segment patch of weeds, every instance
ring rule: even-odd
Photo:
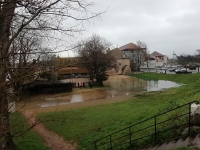
[[[134,95],[134,97],[143,97],[145,95],[141,94],[138,94]]]

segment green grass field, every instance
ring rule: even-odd
[[[50,149],[43,144],[44,143],[43,139],[32,130],[30,130],[24,134],[22,136],[21,133],[22,133],[30,127],[23,116],[19,113],[12,113],[10,117],[11,125],[14,143],[16,144],[17,150],[48,150]]]
[[[62,111],[54,113],[44,113],[39,115],[39,119],[43,120],[43,119],[55,117],[57,119],[63,121],[58,121],[46,122],[45,125],[50,129],[62,136],[67,140],[72,140],[77,142],[81,150],[84,148],[88,150],[94,140],[123,128],[155,115],[162,111],[164,112],[176,102],[177,104],[181,105],[194,100],[199,100],[200,94],[200,74],[182,74],[178,75],[174,74],[165,74],[147,73],[143,73],[139,76],[144,76],[152,78],[156,78],[160,80],[168,80],[173,81],[179,83],[184,83],[185,85],[178,88],[172,88],[165,91],[161,91],[145,93],[139,94],[133,97],[126,101],[92,107],[85,108],[72,110],[68,111]]]

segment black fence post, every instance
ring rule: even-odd
[[[188,124],[189,122],[188,126],[189,124],[188,131],[189,135],[190,135],[191,129],[191,102],[189,105],[189,119],[188,122],[189,120]]]
[[[95,146],[95,150],[97,150],[97,146],[96,141],[94,142]]]
[[[155,142],[157,137],[156,134],[157,130],[156,123],[156,115],[154,118],[154,140]]]
[[[130,148],[132,148],[132,136],[131,138],[132,134],[131,131],[131,127],[129,127],[129,131],[130,141]]]
[[[183,126],[185,126],[185,122],[188,126],[188,134],[191,134],[193,125],[191,121],[192,121],[191,106],[192,103],[196,103],[199,104],[198,101],[194,101],[177,107],[159,114],[137,123],[113,133],[102,138],[94,141],[94,145],[95,149],[96,150],[102,145],[106,145],[106,146],[109,150],[113,150],[117,148],[116,147],[123,145],[122,142],[118,143],[115,141],[121,138],[122,140],[126,135],[127,140],[123,142],[128,146],[128,142],[130,145],[130,149],[131,149],[135,148],[135,144],[138,140],[143,139],[148,136],[151,136],[153,139],[154,137],[154,144],[156,144],[156,140],[159,139],[159,136],[161,132],[165,132],[166,130],[170,130],[174,128],[171,128],[171,127],[165,130],[161,130],[161,124],[167,121],[172,120],[172,121],[178,117],[187,117],[186,121],[184,118],[184,124],[182,124],[175,127]],[[184,113],[179,115],[181,116],[177,116],[163,121],[158,118],[158,127],[157,124],[157,117],[161,117],[160,116],[165,114],[176,110],[184,107],[184,110],[187,109],[188,105],[189,105],[189,112],[182,112]],[[148,128],[150,128],[152,132],[149,135],[140,137],[136,139],[134,136],[136,132],[144,131]],[[134,129],[132,132],[132,128],[137,125],[137,126],[147,121],[151,121],[151,125],[144,128],[136,131]],[[123,131],[126,130],[126,134],[122,132],[123,135],[120,134],[120,136],[116,138],[115,137],[119,132]],[[105,143],[99,143],[97,142],[103,139],[107,140],[106,141]],[[112,139],[112,134],[113,136],[113,140]],[[157,132],[158,129],[158,134]],[[112,144],[112,140],[113,142]],[[99,149],[101,149],[100,147]],[[188,115],[190,116],[187,116]],[[130,141],[127,141],[128,140]]]
[[[110,146],[111,150],[112,150],[112,139],[110,134],[110,144],[111,148]]]

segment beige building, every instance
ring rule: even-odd
[[[148,55],[146,59],[146,61],[144,61],[141,67],[142,68],[150,68],[161,67],[167,65],[168,61],[168,57],[167,56],[155,51],[154,52]]]
[[[130,62],[130,58],[127,57],[120,49],[116,48],[110,51],[111,55],[115,57],[117,64],[117,69],[112,69],[112,72],[118,74],[127,74],[131,73]]]
[[[162,54],[155,51],[149,55],[152,57],[154,57],[157,62],[160,63],[160,66],[167,65],[167,61],[168,57],[167,56]]]
[[[136,71],[135,70],[139,71],[139,69],[142,64],[145,60],[146,54],[146,48],[142,48],[135,44],[131,42],[132,43],[129,43],[118,48],[129,58],[130,58],[130,67],[132,71]]]

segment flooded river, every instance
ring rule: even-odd
[[[86,102],[93,101],[97,102],[98,100],[101,101],[107,101],[115,99],[122,96],[131,96],[139,92],[146,91],[155,91],[164,90],[168,88],[176,87],[181,86],[181,84],[173,83],[175,82],[161,80],[155,81],[147,81],[135,78],[129,77],[123,76],[125,77],[115,78],[109,78],[109,80],[105,81],[104,82],[105,89],[90,89],[89,87],[81,88],[83,89],[74,88],[72,93],[56,94],[57,95],[42,96],[38,98],[33,98],[29,100],[26,104],[26,105],[30,105],[30,107],[37,108],[44,108],[48,107],[65,105],[74,104],[78,104]]]

